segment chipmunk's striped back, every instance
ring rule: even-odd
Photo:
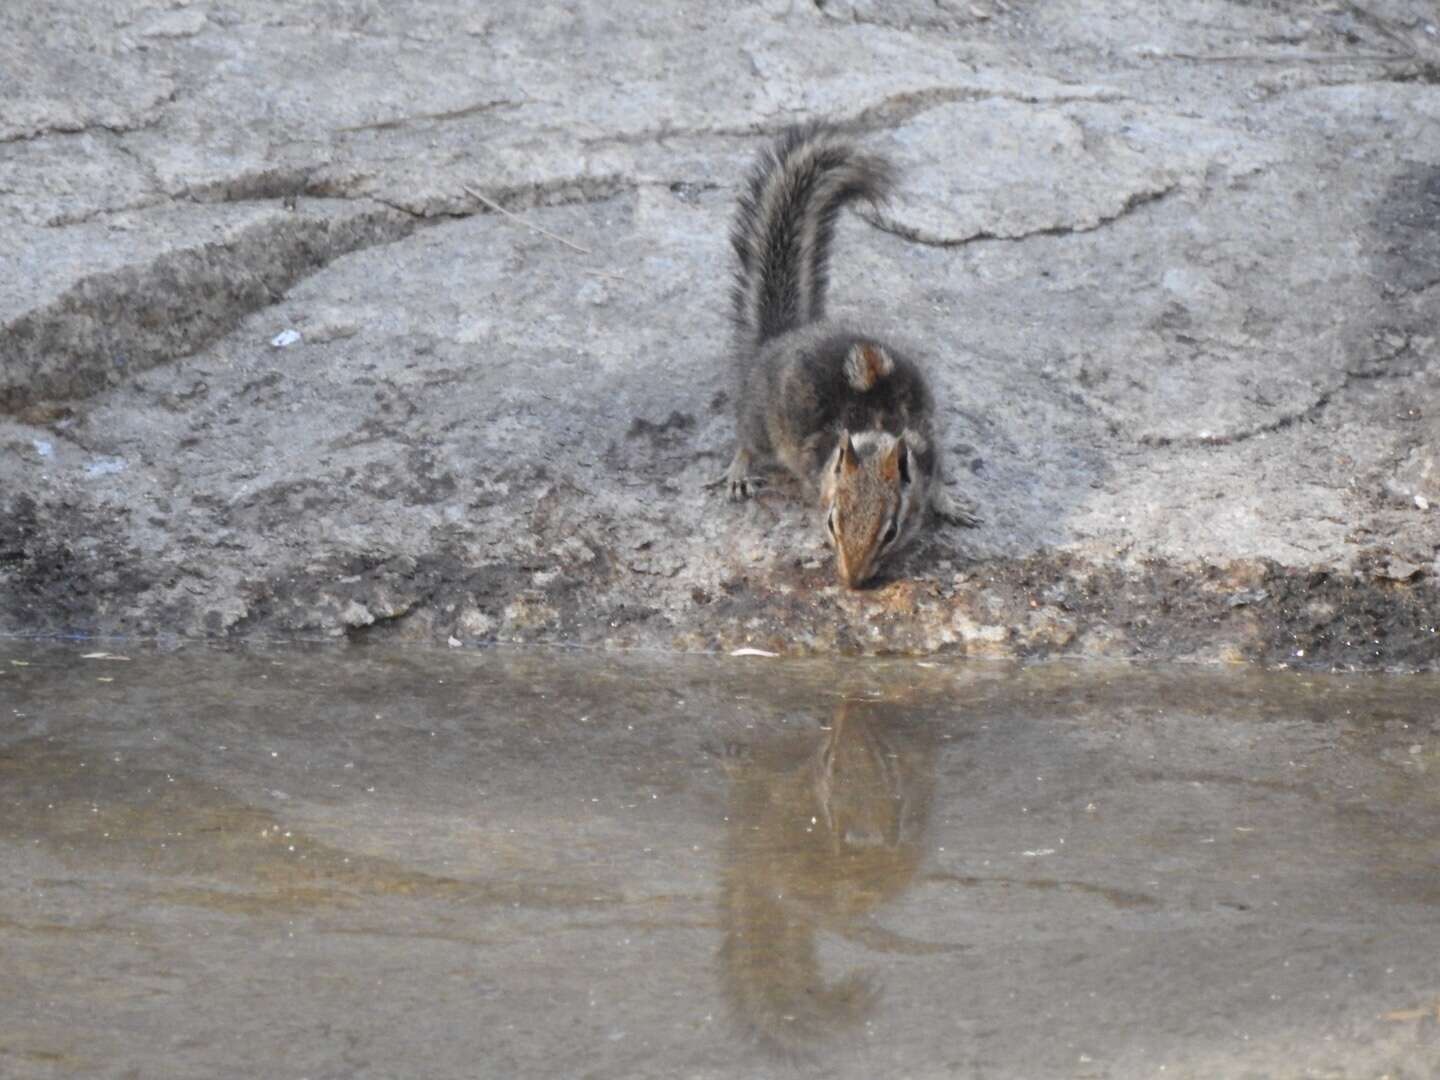
[[[889,193],[894,173],[885,159],[859,152],[854,146],[824,126],[813,124],[788,130],[773,147],[762,153],[740,202],[730,239],[738,261],[732,293],[734,317],[742,337],[754,346],[823,317],[828,276],[828,261],[836,217],[843,206],[856,199],[883,200]]]

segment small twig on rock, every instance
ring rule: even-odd
[[[580,253],[587,254],[594,254],[591,250],[570,241],[533,223],[505,208],[486,196],[466,185],[461,185],[462,189],[474,198],[494,211],[505,215],[528,229],[558,242]]]

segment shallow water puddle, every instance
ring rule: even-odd
[[[0,1074],[8,1076],[793,1076],[1061,1076],[1374,1075],[1427,1069],[1440,1053],[1440,680],[1200,670],[824,662],[491,651],[71,648],[0,642],[0,914]]]

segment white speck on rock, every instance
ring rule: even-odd
[[[119,473],[126,470],[127,464],[123,458],[101,458],[86,464],[85,469],[86,474],[90,476],[101,476]]]
[[[339,617],[344,625],[352,627],[368,626],[374,623],[375,617],[366,606],[352,599],[340,613]]]

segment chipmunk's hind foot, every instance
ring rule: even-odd
[[[951,525],[968,528],[975,528],[984,524],[983,519],[978,514],[978,505],[970,500],[953,497],[947,492],[937,487],[931,496],[931,506],[934,513],[942,522]]]

